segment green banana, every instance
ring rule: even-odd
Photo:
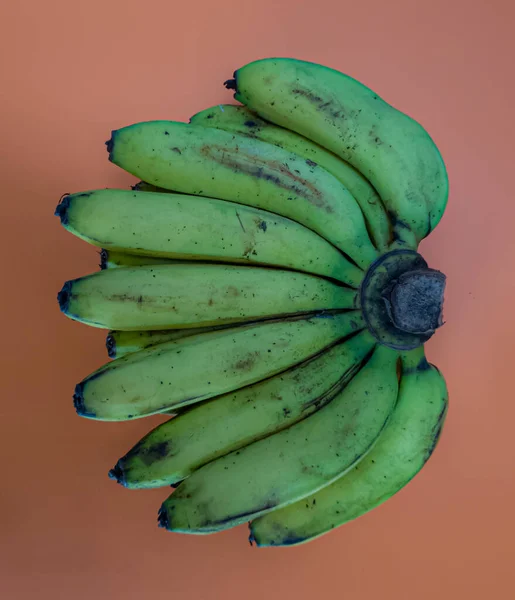
[[[157,487],[177,483],[204,464],[296,423],[322,407],[330,401],[335,393],[354,373],[376,343],[368,332],[364,331],[291,369],[255,384],[214,399],[190,410],[183,415],[162,424],[148,434],[119,461],[111,472],[111,477],[128,488],[136,489]]]
[[[363,269],[379,256],[369,237],[359,205],[346,188],[333,176],[317,165],[279,147],[238,134],[189,124],[167,121],[153,121],[136,124],[114,131],[107,145],[110,159],[113,163],[155,185],[190,194],[220,198],[271,211],[294,220],[317,232],[341,250]],[[359,271],[346,274],[346,284],[355,285],[363,278]]]
[[[58,297],[62,312],[71,318],[96,327],[125,330],[144,330],[208,326],[249,321],[279,316],[333,309],[352,309],[357,300],[356,291],[307,274],[265,268],[194,264],[186,264],[131,267],[101,271],[65,283]]]
[[[103,189],[67,195],[62,199],[56,210],[65,229],[89,243],[110,250],[141,255],[145,255],[163,258],[261,264],[303,271],[340,279],[350,265],[340,252],[317,234],[296,222],[269,212],[223,200],[175,194],[112,189]]]
[[[207,127],[212,127],[249,136],[275,145],[316,163],[333,175],[345,186],[357,201],[363,213],[371,238],[379,250],[385,251],[389,245],[391,236],[390,225],[386,212],[379,196],[374,188],[354,167],[331,152],[300,135],[264,120],[244,106],[232,105],[217,105],[200,112],[190,118],[190,123]]]
[[[111,330],[108,334],[106,340],[106,349],[110,358],[119,358],[126,355],[164,342],[173,341],[201,333],[238,326],[234,324],[223,325],[207,327],[174,329],[164,330],[145,330],[127,331]]]
[[[170,190],[153,185],[143,181],[139,181],[139,182],[132,186],[131,187],[132,190],[137,191],[152,192],[169,193]]]
[[[437,148],[428,134],[420,124],[388,104],[370,89],[352,78],[330,68],[308,62],[286,58],[274,58],[255,61],[236,71],[233,79],[226,82],[227,88],[235,90],[235,98],[267,120],[294,131],[318,143],[350,163],[368,179],[379,193],[393,223],[394,236],[400,242],[415,248],[418,242],[429,234],[439,221],[445,209],[448,193],[448,182],[445,166]]]
[[[179,261],[165,258],[132,254],[104,249],[102,249],[100,253],[100,269],[102,270],[128,266],[159,265],[157,264],[176,264],[183,261]]]
[[[386,501],[406,485],[422,468],[433,452],[441,433],[447,410],[447,391],[444,379],[435,367],[428,364],[424,357],[423,348],[419,348],[403,355],[399,399],[393,415],[374,448],[355,468],[334,483],[301,501],[258,518],[250,524],[250,539],[260,546],[283,546],[299,544],[313,539],[364,514]]]
[[[200,334],[148,348],[107,363],[76,386],[74,403],[79,416],[106,421],[116,421],[142,417],[175,409],[226,393],[269,377],[305,360],[352,333],[363,328],[364,323],[358,310],[342,313],[325,313],[313,316],[282,319]]]
[[[398,388],[396,365],[399,354],[383,346],[378,346],[368,361],[354,378],[325,406],[307,418],[282,431],[205,465],[186,479],[162,505],[159,516],[159,525],[171,531],[190,533],[210,533],[235,526],[300,499],[326,486],[347,471],[369,451],[383,429],[395,405]]]

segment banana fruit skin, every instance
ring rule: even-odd
[[[404,355],[398,403],[390,420],[375,446],[367,456],[348,473],[329,486],[298,502],[252,521],[250,525],[250,539],[260,546],[284,546],[300,544],[311,540],[366,513],[386,501],[411,481],[431,456],[439,439],[447,411],[448,397],[445,381],[437,369],[426,361],[421,348]]]
[[[74,404],[79,416],[106,421],[121,421],[173,410],[232,391],[274,375],[307,359],[349,335],[363,328],[364,323],[358,310],[342,313],[325,313],[313,316],[282,319],[240,327],[205,333],[158,345],[110,362],[91,374],[76,386]]]
[[[267,120],[292,130],[316,142],[350,163],[368,179],[379,193],[393,223],[395,238],[413,247],[431,232],[440,220],[446,205],[448,193],[448,182],[445,166],[437,148],[428,134],[418,123],[382,100],[376,93],[352,78],[330,68],[308,62],[285,58],[273,58],[252,62],[235,72],[235,79],[226,82],[226,86],[235,89],[235,98]]]
[[[176,264],[184,262],[177,260],[151,256],[146,256],[102,249],[100,253],[100,269],[103,270],[128,266],[134,267],[135,266],[153,265],[166,264]]]
[[[391,240],[390,224],[384,207],[379,196],[373,187],[354,167],[331,152],[302,136],[264,120],[244,106],[232,105],[217,105],[199,112],[190,118],[190,123],[207,127],[211,127],[248,136],[283,148],[317,164],[336,177],[349,191],[357,201],[362,211],[372,239],[379,250],[386,250]]]
[[[159,426],[149,433],[122,458],[111,472],[111,476],[124,486],[133,489],[153,488],[177,483],[203,465],[266,436],[273,434],[307,417],[331,401],[335,391],[343,386],[354,373],[375,344],[375,340],[365,331],[284,372],[265,380],[209,401]]]
[[[350,192],[331,174],[301,157],[276,146],[235,133],[171,121],[153,121],[136,124],[114,131],[107,145],[110,160],[116,165],[154,185],[189,194],[223,199],[271,211],[294,220],[318,233],[350,257],[362,270],[379,256],[369,237],[361,210]],[[348,272],[345,282],[354,285],[362,279],[357,268],[358,273]]]
[[[269,265],[308,272],[338,279],[349,264],[340,252],[314,232],[291,220],[266,211],[222,200],[177,194],[113,189],[101,189],[64,196],[56,211],[65,229],[89,243],[109,250],[153,257],[146,264],[167,263],[163,259],[174,259]]]
[[[284,430],[216,460],[202,467],[185,480],[163,504],[159,514],[159,524],[171,531],[187,533],[211,533],[235,526],[300,499],[330,484],[364,457],[374,444],[388,420],[396,403],[398,387],[396,368],[398,354],[385,347],[376,347],[371,357],[354,378],[325,406],[308,418]]]
[[[194,328],[189,328],[162,330],[145,330],[127,331],[111,330],[107,336],[106,341],[106,349],[110,358],[119,358],[128,354],[165,342],[173,341],[202,333],[238,326],[234,324],[226,324],[217,326]]]
[[[69,317],[96,327],[123,330],[145,330],[190,327],[201,327],[250,321],[284,315],[335,309],[353,309],[356,301],[356,291],[307,274],[273,269],[242,267],[213,264],[188,264],[130,267],[101,271],[65,283],[59,295],[61,311]]]

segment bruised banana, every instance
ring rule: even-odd
[[[101,271],[65,283],[59,295],[60,309],[70,318],[101,328],[125,330],[145,330],[190,327],[201,327],[249,321],[279,316],[333,309],[354,309],[356,301],[356,291],[311,275],[276,269],[189,263],[185,264],[130,267]]]
[[[182,482],[175,492],[163,503],[159,513],[159,525],[171,531],[187,533],[211,533],[235,526],[300,499],[328,485],[361,460],[372,447],[389,419],[397,399],[398,385],[396,368],[398,356],[396,352],[382,346],[377,348],[356,376],[325,406],[305,419],[281,431],[203,466]]]
[[[216,199],[176,194],[113,189],[102,189],[66,195],[55,210],[66,230],[91,244],[104,248],[107,252],[114,251],[151,257],[146,263],[138,259],[122,259],[122,264],[163,264],[167,259],[197,260],[269,265],[313,273],[342,280],[347,269],[351,278],[355,270],[337,249],[311,230],[289,219],[252,207]]]
[[[329,486],[302,500],[252,521],[250,525],[250,539],[260,546],[284,546],[300,544],[311,540],[364,514],[383,503],[408,484],[422,468],[433,453],[440,436],[447,412],[448,398],[445,381],[437,369],[425,360],[422,347],[403,355],[402,370],[398,403],[390,420],[371,452],[349,472]]]
[[[146,436],[119,461],[111,472],[111,477],[130,489],[152,488],[177,483],[204,464],[287,427],[305,418],[331,401],[334,395],[354,373],[376,343],[368,332],[364,331],[289,370],[252,385],[209,401],[191,409],[187,413],[160,425]]]
[[[351,164],[369,180],[378,192],[393,224],[393,232],[398,244],[416,248],[417,244],[432,231],[439,221],[445,209],[448,193],[448,182],[445,166],[436,145],[421,125],[383,100],[374,92],[354,79],[335,70],[313,63],[287,58],[269,58],[249,63],[235,72],[233,79],[226,82],[226,87],[235,90],[234,98],[265,119],[302,135],[326,148]]]
[[[223,199],[271,211],[300,223],[318,233],[351,258],[363,270],[379,256],[369,237],[361,210],[353,196],[334,176],[310,161],[276,146],[247,136],[195,125],[169,121],[151,121],[132,125],[112,132],[112,137],[107,143],[110,159],[114,164],[152,184],[180,192]],[[356,266],[355,274],[346,273],[346,284],[355,285],[361,281],[362,274]]]
[[[371,238],[378,249],[384,251],[389,245],[391,236],[389,220],[380,198],[373,186],[354,167],[331,152],[302,136],[264,120],[244,106],[230,105],[217,105],[199,112],[190,118],[190,123],[220,129],[245,135],[270,143],[285,149],[319,165],[337,178],[349,191],[357,201],[363,213]]]
[[[358,310],[338,314],[328,313],[312,316],[281,319],[240,327],[204,333],[154,346],[108,363],[87,377],[75,387],[74,404],[79,416],[106,421],[121,421],[173,410],[229,392],[272,376],[305,360],[365,326]]]

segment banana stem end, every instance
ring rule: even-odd
[[[446,282],[446,276],[439,271],[431,269],[419,269],[404,273],[385,290],[383,297],[389,317],[396,328],[402,331],[413,334],[432,335],[437,329],[443,325],[443,311],[444,293]]]

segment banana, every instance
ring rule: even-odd
[[[124,486],[133,489],[150,488],[174,484],[189,476],[192,472],[208,462],[285,428],[305,418],[328,403],[334,395],[354,373],[377,342],[365,331],[293,368],[263,381],[209,401],[198,407],[194,407],[183,415],[162,424],[149,433],[122,458],[110,472],[111,476]]]
[[[138,182],[130,188],[135,191],[154,192],[167,193],[170,191],[169,190],[153,185],[143,181]]]
[[[274,375],[303,361],[351,334],[363,328],[364,323],[358,310],[344,313],[325,313],[313,316],[281,319],[240,327],[205,333],[157,345],[108,363],[80,382],[75,388],[74,405],[80,416],[107,421],[120,421],[172,410],[232,391]]]
[[[233,324],[215,326],[196,328],[190,328],[163,330],[145,330],[127,331],[111,330],[108,334],[106,340],[106,349],[110,358],[119,358],[128,354],[165,342],[172,341],[206,332],[238,326]]]
[[[383,429],[395,405],[398,388],[396,365],[399,354],[383,346],[378,346],[360,372],[325,406],[307,418],[284,430],[216,460],[202,467],[185,480],[163,504],[159,514],[159,525],[171,531],[187,533],[210,533],[235,526],[300,499],[326,486],[347,471],[369,451]]]
[[[103,249],[100,251],[100,269],[102,270],[127,266],[138,266],[164,264],[176,264],[184,261],[180,261],[158,257],[137,255]]]
[[[55,211],[66,230],[91,244],[115,251],[155,257],[165,258],[269,265],[313,273],[338,279],[350,268],[351,274],[355,270],[338,250],[317,234],[296,222],[269,212],[243,205],[216,199],[175,194],[112,189],[101,189],[64,196]]]
[[[200,112],[190,118],[190,123],[207,127],[212,127],[249,136],[275,145],[316,163],[333,175],[345,186],[357,201],[363,213],[370,236],[379,250],[385,251],[389,245],[391,236],[389,220],[380,198],[375,189],[354,167],[331,152],[294,132],[275,125],[261,118],[244,106],[230,105],[217,105]]]
[[[303,500],[252,521],[250,525],[250,539],[260,546],[283,546],[300,544],[311,540],[366,513],[386,501],[406,485],[422,468],[432,454],[439,439],[447,411],[448,397],[445,381],[437,369],[426,362],[422,347],[403,355],[402,372],[398,402],[391,419],[371,452],[352,470],[334,483]]]
[[[266,268],[192,264],[129,267],[102,271],[67,282],[59,293],[58,299],[62,312],[72,319],[100,328],[127,330],[145,330],[208,326],[249,321],[278,316],[334,309],[352,309],[357,300],[356,290],[334,284],[324,279],[301,273]]]
[[[168,121],[151,121],[137,124],[113,131],[111,139],[106,143],[110,160],[120,167],[152,184],[189,194],[219,198],[268,210],[297,221],[321,235],[347,255],[363,270],[379,256],[369,237],[361,210],[349,191],[332,175],[317,165],[279,147],[242,135],[195,125]],[[355,285],[363,278],[358,268],[347,274],[346,284]]]
[[[285,58],[274,58],[255,61],[236,71],[233,80],[226,81],[226,87],[235,90],[235,98],[267,120],[303,135],[338,155],[360,171],[372,184],[379,193],[393,223],[394,236],[398,242],[413,247],[431,232],[440,220],[447,202],[448,184],[446,169],[440,154],[432,139],[420,124],[388,104],[370,89],[352,78],[332,69],[309,62]]]

